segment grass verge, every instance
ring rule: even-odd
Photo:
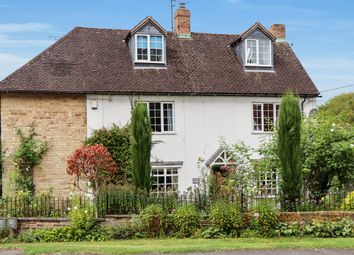
[[[110,241],[102,242],[76,242],[54,243],[13,243],[0,245],[0,249],[21,249],[27,254],[65,253],[78,254],[126,254],[157,253],[177,253],[196,252],[219,251],[234,250],[257,249],[298,249],[329,248],[354,249],[354,238],[274,238],[270,239],[260,238],[240,238],[238,239],[185,239],[133,240]]]

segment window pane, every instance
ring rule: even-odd
[[[151,125],[152,132],[161,132],[161,103],[157,103],[153,102],[154,103],[149,103],[149,114]]]
[[[163,60],[163,53],[162,40],[162,36],[151,36],[150,39],[150,60],[156,62],[162,62]]]
[[[259,64],[262,65],[271,65],[271,53],[270,40],[265,39],[261,39],[257,42],[259,42]]]
[[[278,104],[276,104],[276,118],[277,120],[279,115],[280,105]]]
[[[163,108],[164,126],[164,131],[173,131],[173,104],[171,103],[165,103],[163,104]]]
[[[167,191],[178,191],[178,181],[177,168],[168,168],[164,169],[158,168],[160,169],[152,169],[152,176],[153,182],[152,186],[153,192],[158,193],[163,193]],[[172,174],[176,171],[176,175]]]
[[[274,120],[274,105],[272,104],[263,104],[264,127],[264,131],[266,132],[271,131],[273,130]]]
[[[258,175],[257,187],[258,189],[258,195],[264,197],[272,197],[276,196],[278,187],[278,175],[276,171],[269,171]]]
[[[253,130],[256,131],[262,131],[262,105],[260,104],[253,104]]]
[[[140,60],[148,60],[148,46],[147,42],[148,40],[147,36],[137,36],[137,59]]]
[[[255,40],[247,40],[246,43],[246,63],[249,64],[257,64],[257,41]]]

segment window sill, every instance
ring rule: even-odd
[[[265,65],[251,64],[246,64],[243,66],[248,67],[266,67],[271,68],[274,66],[272,65]]]
[[[160,65],[164,65],[167,63],[164,61],[160,62],[154,61],[143,61],[135,60],[134,63],[139,64],[153,64]]]
[[[177,133],[175,132],[152,132],[152,135],[177,135]]]
[[[265,135],[271,134],[274,132],[272,131],[252,131],[251,134],[256,135],[262,135],[267,134]]]

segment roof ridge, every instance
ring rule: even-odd
[[[130,31],[129,29],[111,28],[107,28],[89,27],[77,26],[73,28],[75,28],[80,29],[91,30],[107,30],[120,31],[124,31],[128,32]],[[226,36],[239,36],[240,34],[227,33],[223,33],[205,32],[197,32],[199,31],[193,32],[193,31],[190,33],[195,34],[202,34],[209,35]],[[173,34],[176,32],[171,31],[167,31],[168,34]]]
[[[75,27],[74,28],[74,29],[78,29],[91,30],[106,30],[121,31],[125,31],[129,32],[130,31],[129,29],[125,29],[111,28],[106,28],[90,27],[77,26]]]

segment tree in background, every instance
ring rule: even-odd
[[[132,177],[131,162],[130,135],[129,131],[129,127],[125,126],[124,127],[120,127],[113,125],[110,129],[104,128],[94,131],[91,137],[87,139],[86,144],[89,145],[101,144],[105,146],[111,155],[116,164],[117,170],[115,175],[112,179],[112,183],[121,185],[130,183]]]
[[[152,133],[150,123],[146,105],[140,102],[136,102],[132,110],[130,127],[131,141],[132,165],[132,172],[133,182],[136,189],[144,190],[149,191],[151,187],[151,167],[150,160],[152,144]]]
[[[333,189],[341,191],[349,190],[353,188],[354,178],[354,126],[340,121],[341,116],[335,117],[325,115],[322,111],[315,118],[311,118],[304,121],[303,135],[302,140],[302,149],[303,153],[302,158],[305,177],[305,184],[308,190],[313,197],[319,200],[327,194],[329,189]]]
[[[318,115],[310,118],[303,118],[302,130],[301,147],[302,154],[301,159],[302,169],[304,177],[304,188],[310,196],[318,201],[327,194],[329,190],[333,190],[348,191],[354,188],[354,126],[338,121],[338,117],[327,116],[320,112]],[[276,131],[271,136],[263,141],[257,151],[261,155],[261,159],[258,164],[261,171],[270,172],[274,171],[280,173],[280,162],[277,150],[278,139]]]
[[[300,199],[302,187],[302,176],[300,156],[301,156],[301,149],[300,145],[301,139],[301,112],[298,97],[291,93],[288,93],[282,97],[278,122],[278,144],[277,148],[280,161],[281,172],[281,185],[283,205],[284,207],[286,202],[291,206],[295,204],[296,201]]]
[[[324,115],[335,117],[337,117],[342,121],[349,124],[354,125],[354,92],[352,93],[344,93],[339,95],[332,98],[327,102],[323,105],[319,107],[319,111]]]
[[[76,176],[76,180],[75,185],[78,189],[82,190],[80,186],[80,181],[87,182],[88,187],[87,192],[92,194],[96,197],[98,196],[100,187],[104,182],[109,182],[114,176],[116,172],[116,165],[107,149],[103,145],[99,144],[100,145],[85,146],[78,149],[71,155],[67,161],[68,165],[67,170],[67,174]]]

